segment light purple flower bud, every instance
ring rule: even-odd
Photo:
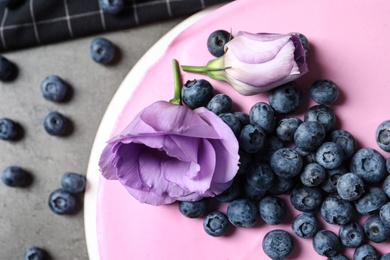
[[[102,153],[99,164],[103,176],[110,180],[119,180],[132,196],[141,202],[156,205],[168,204],[178,200],[198,200],[202,198],[214,196],[221,193],[231,185],[232,181],[238,170],[239,157],[237,140],[230,128],[217,116],[203,107],[193,110],[186,107],[163,101],[158,101],[141,111],[136,117],[120,134],[109,141]]]

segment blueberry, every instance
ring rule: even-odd
[[[273,184],[269,189],[268,191],[272,194],[275,195],[279,195],[286,194],[293,189],[293,188],[297,183],[298,179],[296,178],[282,178],[275,175],[275,178]]]
[[[80,193],[84,192],[86,185],[86,177],[80,174],[71,172],[68,172],[64,174],[61,179],[61,184],[62,188],[71,193]]]
[[[302,120],[298,118],[294,117],[290,117],[292,118],[285,118],[280,120],[276,128],[276,135],[281,141],[286,142],[293,142],[294,140],[294,134],[297,129],[302,122]]]
[[[50,194],[49,199],[49,206],[51,210],[55,213],[60,215],[69,214],[73,213],[76,209],[77,203],[75,196],[71,193],[62,189],[57,189]]]
[[[312,212],[316,209],[320,207],[322,202],[323,202],[323,196],[322,191],[320,188],[316,187],[307,187],[303,185],[302,185],[297,184],[292,190],[290,196],[290,201],[293,207],[298,210],[304,212]]]
[[[206,215],[203,222],[203,227],[206,233],[212,236],[217,237],[221,236],[225,234],[227,230],[229,222],[228,217],[223,213],[218,211],[214,211]]]
[[[273,89],[269,91],[268,96],[269,103],[274,110],[279,113],[284,114],[291,113],[297,110],[301,104],[303,95],[301,90],[296,83],[292,81],[284,84]]]
[[[249,168],[246,174],[246,181],[249,185],[258,190],[266,191],[267,190],[271,187],[274,181],[275,175],[269,165],[265,163],[256,162]]]
[[[381,260],[390,260],[390,253],[387,253],[383,255],[382,256],[380,259]]]
[[[64,101],[67,96],[69,92],[69,85],[62,80],[59,76],[53,75],[51,75],[47,77],[41,82],[41,91],[42,95],[46,100],[55,102],[59,102]]]
[[[22,133],[22,130],[20,125],[16,122],[8,118],[1,118],[0,121],[0,139],[3,140],[10,140],[14,141],[20,138]]]
[[[244,192],[245,198],[249,199],[253,201],[259,201],[267,194],[267,190],[259,190],[255,188],[249,184],[248,183],[244,183]]]
[[[255,153],[260,151],[264,148],[266,135],[262,128],[254,125],[248,124],[250,125],[247,125],[242,128],[238,138],[239,142],[240,149],[248,153]]]
[[[319,164],[326,169],[333,169],[338,168],[342,164],[344,159],[343,154],[343,152],[340,146],[335,143],[331,142],[325,142],[317,149],[316,154],[316,160],[318,164]]]
[[[385,203],[380,209],[379,214],[381,220],[384,224],[385,225],[390,228],[390,202]]]
[[[10,187],[25,187],[29,185],[32,179],[30,174],[25,170],[18,166],[7,166],[2,173],[1,178],[4,184]]]
[[[327,176],[323,182],[321,183],[321,187],[325,192],[330,193],[336,193],[337,191],[337,183],[339,178],[347,172],[346,168],[343,166],[341,166],[335,169],[327,170]]]
[[[321,206],[320,211],[321,215],[325,221],[331,224],[343,225],[351,221],[354,216],[355,212],[353,205],[351,202],[344,200],[338,195],[331,194],[326,197],[323,202]]]
[[[298,236],[302,238],[312,238],[317,233],[318,227],[318,222],[316,218],[313,214],[309,213],[301,213],[299,214],[293,218],[292,223],[292,229],[294,233]]]
[[[369,218],[368,217],[364,223],[364,230],[366,235],[369,240],[376,243],[380,243],[384,242],[390,238],[390,227],[387,226],[383,223],[378,214],[373,214],[375,215],[371,215]]]
[[[198,218],[205,215],[207,211],[207,202],[206,198],[201,200],[195,201],[179,201],[178,204],[179,210],[183,216],[185,216],[189,218]]]
[[[336,118],[335,114],[332,109],[327,106],[321,105],[316,105],[309,108],[304,115],[304,121],[317,121],[323,125],[327,133],[332,131],[336,123]]]
[[[116,15],[118,14],[124,9],[125,5],[125,1],[123,0],[99,0],[101,8],[102,8],[103,12],[112,15]]]
[[[390,199],[390,175],[388,175],[385,179],[383,183],[383,190],[389,199]]]
[[[276,126],[276,118],[275,113],[273,109],[269,104],[262,102],[258,102],[252,106],[249,112],[250,123],[253,125],[256,125],[262,128],[266,134],[269,134],[273,132]]]
[[[349,260],[345,255],[341,254],[335,254],[337,255],[328,258],[328,260]]]
[[[226,190],[219,194],[214,197],[220,202],[224,202],[222,203],[229,202],[230,202],[238,198],[242,193],[243,186],[244,181],[242,176],[240,175],[236,175],[233,180],[232,184]]]
[[[307,58],[310,52],[310,44],[308,38],[304,35],[300,33],[298,35],[304,48],[306,53],[306,56]]]
[[[337,183],[337,191],[341,198],[345,200],[352,201],[356,200],[361,197],[361,196],[364,192],[364,184],[363,179],[358,176],[357,174],[351,173],[347,173],[339,177]]]
[[[230,41],[233,37],[230,33],[224,30],[216,30],[210,34],[207,40],[207,47],[209,51],[212,55],[216,57],[220,57],[224,55],[225,52],[224,49],[225,44]]]
[[[292,252],[294,248],[294,242],[292,237],[287,231],[279,229],[275,229],[277,230],[272,230],[268,232],[267,233],[264,237],[262,244],[262,246],[264,253],[272,259],[286,259]]]
[[[310,95],[313,100],[319,104],[323,105],[327,105],[331,104],[335,102],[339,96],[339,89],[337,85],[332,81],[330,80],[317,80],[311,85],[310,90]]]
[[[216,95],[212,97],[212,98],[208,103],[206,107],[209,110],[217,115],[224,113],[231,112],[233,107],[233,102],[231,98],[228,95],[224,94],[216,94]]]
[[[258,160],[260,162],[264,162],[269,163],[272,156],[276,151],[284,147],[283,143],[280,139],[275,136],[271,135],[270,135],[265,138],[265,143],[263,149],[262,149],[258,152],[254,154],[254,160]]]
[[[181,91],[182,99],[183,103],[192,109],[194,109],[200,107],[205,107],[214,95],[214,91],[213,87],[208,80],[200,79],[199,80],[195,80],[187,81],[184,85]]]
[[[347,131],[343,130],[335,130],[331,132],[330,137],[330,141],[335,143],[339,145],[341,148],[343,152],[344,158],[344,160],[350,159],[356,151],[356,142],[352,134]]]
[[[285,220],[286,216],[286,208],[284,203],[280,198],[273,196],[268,195],[261,199],[259,203],[259,208],[260,216],[263,220],[265,222],[268,224],[272,225],[276,225],[281,223]]]
[[[17,75],[18,71],[17,66],[12,62],[6,58],[0,55],[0,81],[11,81],[15,79]]]
[[[240,111],[235,111],[237,112],[233,112],[234,116],[236,116],[236,117],[240,122],[242,126],[248,125],[250,123],[249,116],[248,114]]]
[[[303,162],[302,158],[297,152],[290,148],[286,147],[278,150],[271,156],[270,165],[275,174],[283,178],[291,178],[299,174],[300,173],[303,166]]]
[[[71,125],[69,119],[60,113],[55,111],[53,111],[48,114],[45,118],[43,124],[45,130],[49,135],[58,136],[64,136],[68,134],[70,130]]]
[[[355,207],[358,212],[363,215],[370,214],[372,214],[379,210],[387,201],[387,197],[383,190],[381,188],[372,186],[373,187],[367,187],[366,191],[364,192],[360,198],[355,201],[354,200]]]
[[[353,256],[353,260],[370,259],[375,260],[379,260],[379,256],[380,257],[377,251],[372,245],[368,244],[364,244],[355,249]]]
[[[390,174],[390,156],[388,159],[387,157],[386,164],[386,168],[387,172],[389,172]]]
[[[238,136],[240,134],[241,130],[241,124],[239,120],[235,117],[233,113],[221,113],[223,114],[219,114],[219,117],[230,127],[233,132],[235,136]]]
[[[90,45],[90,55],[93,61],[100,64],[109,64],[113,62],[117,54],[117,50],[115,45],[109,40],[108,39],[99,37],[100,38],[97,38],[93,39]]]
[[[330,257],[334,256],[339,252],[340,248],[340,242],[338,237],[336,234],[329,230],[321,230],[316,233],[316,234],[313,239],[313,245],[314,249],[318,254],[323,256]]]
[[[308,163],[310,164],[306,164],[300,175],[300,179],[302,183],[306,186],[310,187],[319,186],[325,180],[327,176],[327,172],[326,171],[322,166],[317,163]]]
[[[34,246],[29,248],[25,251],[24,260],[45,260],[49,259],[48,256],[47,252],[44,249],[37,247]]]
[[[379,183],[377,182],[383,181],[386,176],[386,162],[383,156],[379,152],[374,149],[370,148],[360,148],[354,155],[351,159],[350,166],[350,170],[360,176],[365,182],[370,184],[375,183]]]
[[[355,248],[360,246],[363,242],[365,238],[365,234],[363,228],[359,223],[352,221],[348,223],[343,225],[342,224],[339,230],[339,235],[342,245],[349,247]]]
[[[390,152],[390,120],[387,120],[383,122],[377,127],[375,135],[376,135],[376,141],[377,143],[381,149],[387,152]]]
[[[325,138],[325,129],[322,124],[317,121],[308,121],[300,124],[298,128],[296,130],[294,134],[294,141],[298,149],[303,150],[303,151],[308,152],[316,150],[323,142]]]
[[[246,228],[254,226],[257,222],[259,218],[259,209],[254,203],[247,199],[237,199],[229,203],[227,210],[227,215],[230,223],[237,227],[242,227]]]

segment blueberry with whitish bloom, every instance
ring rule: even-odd
[[[302,102],[303,95],[302,91],[294,81],[283,84],[269,91],[268,96],[269,103],[273,109],[277,112],[281,114],[286,114],[295,112],[300,106]]]
[[[364,244],[355,249],[353,256],[353,258],[354,260],[361,259],[380,259],[380,257],[378,251],[377,252],[376,248],[369,244]]]
[[[216,30],[210,34],[207,40],[207,47],[210,53],[211,54],[216,57],[220,57],[224,55],[225,51],[225,44],[231,40],[233,39],[233,38],[232,34],[225,30]]]
[[[347,160],[351,158],[356,151],[356,143],[355,139],[351,133],[347,131],[343,130],[339,129],[341,130],[335,130],[330,133],[330,141],[335,143],[339,145],[341,148],[343,152],[344,158],[344,160]]]
[[[378,183],[384,180],[386,176],[386,162],[384,158],[377,150],[370,148],[360,148],[354,155],[351,159],[350,166],[350,170],[360,176],[365,182],[369,184]]]
[[[1,175],[1,178],[4,184],[10,187],[25,187],[29,185],[32,179],[32,178],[31,174],[24,169],[18,166],[14,165],[10,166],[9,166],[4,169]]]
[[[358,247],[363,243],[365,239],[365,235],[363,227],[357,222],[353,221],[350,222],[340,226],[339,233],[340,240],[343,246],[350,247],[354,248]]]
[[[360,198],[354,201],[355,207],[358,212],[363,215],[372,214],[377,211],[386,203],[388,199],[385,193],[382,188],[372,186],[372,187],[368,186],[365,191],[360,197]]]
[[[385,151],[388,152],[390,152],[390,120],[387,120],[383,122],[377,127],[375,135],[376,137],[376,141],[380,148]]]
[[[212,236],[217,237],[224,235],[226,233],[229,226],[229,221],[227,215],[219,211],[213,211],[215,212],[211,212],[205,216],[203,223],[203,227],[206,233]]]
[[[351,221],[355,214],[355,209],[352,203],[348,201],[344,200],[339,196],[334,194],[331,194],[326,197],[321,205],[320,210],[321,215],[325,221],[331,224],[343,225]]]
[[[318,186],[326,179],[327,175],[326,169],[317,163],[310,163],[305,165],[300,175],[300,179],[302,183],[306,186],[311,187]]]
[[[269,165],[265,163],[256,162],[247,170],[246,175],[246,181],[249,185],[258,190],[262,190],[265,191],[269,189],[273,184],[275,177],[275,175]]]
[[[219,201],[224,203],[233,201],[234,200],[241,196],[243,192],[244,181],[244,177],[241,175],[237,174],[234,178],[232,183],[226,190],[219,194],[215,196],[215,199]]]
[[[209,81],[203,79],[200,79],[196,80],[190,80],[185,83],[181,90],[181,92],[182,102],[187,106],[193,109],[200,107],[205,107],[214,95],[214,91],[213,87],[210,83]]]
[[[370,241],[377,243],[381,243],[387,241],[390,237],[390,226],[386,226],[383,222],[378,214],[375,214],[370,216],[365,220],[364,225],[364,230],[367,237]]]
[[[305,212],[299,214],[293,218],[292,223],[292,229],[294,233],[298,236],[302,238],[312,238],[317,233],[318,227],[318,221],[315,216],[311,213],[307,213]]]
[[[237,118],[233,113],[221,113],[223,114],[219,114],[219,117],[230,127],[233,132],[235,136],[239,136],[242,127],[240,122]]]
[[[316,152],[316,162],[326,169],[333,169],[338,168],[342,164],[344,159],[343,154],[343,152],[340,146],[335,143],[331,142],[324,142],[324,143],[320,145]]]
[[[291,178],[282,178],[276,175],[275,174],[275,178],[273,184],[269,189],[268,192],[274,195],[279,195],[286,194],[292,190],[294,186],[298,183],[299,180],[300,179],[295,177]]]
[[[301,156],[297,152],[290,148],[286,147],[278,150],[271,156],[270,165],[272,169],[275,174],[282,178],[291,178],[298,175],[300,173],[303,166],[303,161]]]
[[[14,141],[20,139],[22,134],[22,127],[18,123],[11,119],[7,118],[1,118],[0,121],[0,139],[3,140]]]
[[[262,246],[263,250],[266,255],[272,259],[286,259],[293,252],[294,248],[294,242],[292,237],[287,231],[279,229],[275,229],[268,232],[266,234],[263,239]]]
[[[306,61],[306,51],[301,40],[299,33],[281,34],[263,33],[256,34],[240,31],[234,37],[234,38],[225,44],[225,54],[208,62],[207,66],[182,66],[182,70],[186,71],[205,74],[214,79],[228,82],[236,91],[243,95],[253,95],[267,91],[288,82],[294,81],[304,74],[308,72]]]
[[[323,256],[330,257],[334,256],[339,252],[341,245],[338,237],[336,234],[329,230],[319,230],[315,235],[312,241],[314,249],[318,254]]]
[[[320,123],[324,126],[325,130],[328,134],[330,132],[334,129],[336,122],[336,116],[334,112],[330,107],[323,105],[316,105],[311,107],[305,112],[304,117],[304,121],[316,121]]]
[[[243,192],[244,197],[253,201],[259,201],[263,198],[264,198],[267,193],[267,190],[259,190],[255,188],[251,185],[246,182],[245,184],[244,182]]]
[[[270,195],[268,195],[261,199],[259,203],[259,208],[260,216],[266,224],[275,225],[282,223],[285,220],[287,212],[286,207],[283,201],[283,200],[278,197]]]
[[[86,185],[86,177],[78,173],[71,172],[67,172],[62,176],[61,180],[61,184],[62,188],[69,192],[77,194],[77,193],[81,193],[85,191]]]
[[[40,86],[42,95],[46,100],[56,102],[61,102],[65,100],[70,91],[70,87],[69,86],[63,79],[56,75],[52,75],[48,76],[42,81]]]
[[[277,121],[276,120],[276,116],[274,111],[272,107],[268,104],[264,102],[258,102],[251,107],[249,112],[250,124],[258,126],[262,128],[266,134],[268,134],[272,133],[275,129]]]
[[[294,136],[295,132],[299,126],[302,122],[302,120],[298,118],[294,117],[290,117],[292,118],[285,118],[280,120],[277,125],[276,130],[276,136],[281,140],[285,142],[293,142],[294,140]]]
[[[49,206],[51,210],[55,213],[59,215],[62,215],[71,214],[75,212],[77,205],[77,201],[74,195],[71,193],[63,189],[58,189],[54,191],[49,195]]]
[[[237,199],[229,203],[227,210],[227,215],[230,223],[237,227],[241,227],[248,228],[254,226],[257,222],[259,218],[259,210],[256,204],[251,201],[248,199]]]
[[[228,95],[224,94],[215,94],[217,95],[213,96],[206,106],[206,108],[217,115],[224,113],[227,113],[232,111],[233,106],[233,102],[231,98]]]
[[[319,104],[323,105],[327,105],[331,104],[335,102],[339,96],[339,89],[337,85],[332,81],[330,80],[317,80],[311,85],[310,90],[310,95],[313,100]]]
[[[385,225],[390,228],[390,202],[388,202],[382,206],[379,211],[379,214],[380,218],[384,224]]]
[[[24,260],[48,260],[49,258],[48,254],[44,249],[34,246],[29,248],[25,251]]]
[[[43,126],[45,130],[49,135],[56,136],[65,136],[69,134],[71,130],[71,122],[67,117],[60,113],[56,111],[51,111],[44,119]]]
[[[339,177],[337,183],[337,191],[338,193],[342,199],[350,201],[354,201],[361,197],[365,190],[364,189],[364,184],[363,179],[358,176],[357,174],[351,173],[347,173]]]
[[[249,115],[247,113],[239,111],[235,111],[234,113],[233,111],[234,117],[235,115],[240,122],[242,126],[244,126],[250,123]]]
[[[325,129],[323,125],[317,121],[308,121],[301,123],[296,130],[294,134],[294,140],[296,147],[303,151],[308,152],[316,150],[323,142],[325,138],[325,133],[326,135]]]
[[[252,153],[252,154],[260,151],[264,148],[266,140],[266,135],[262,128],[254,125],[248,124],[250,125],[247,125],[242,128],[238,138],[240,149],[248,153]]]
[[[116,57],[117,53],[118,53],[117,48],[111,41],[105,38],[99,37],[98,38],[94,38],[90,44],[90,55],[93,61],[97,63],[106,65],[112,63]]]
[[[336,254],[335,256],[329,257],[328,256],[328,260],[349,260],[348,257],[344,256],[346,255],[340,254]]]
[[[205,215],[207,211],[208,202],[205,198],[197,201],[179,201],[178,204],[179,210],[182,215],[187,217],[190,218],[198,218]]]
[[[385,193],[390,200],[390,175],[388,175],[385,179],[383,183],[382,188]]]
[[[327,174],[326,178],[325,179],[321,184],[321,187],[325,192],[330,193],[336,193],[337,191],[337,183],[339,178],[346,173],[347,173],[347,170],[343,165],[335,169],[326,170]]]
[[[317,187],[308,187],[301,184],[297,184],[292,190],[290,196],[290,201],[293,207],[298,210],[304,212],[312,212],[316,209],[320,207],[323,201],[323,194],[321,189]]]
[[[387,253],[383,255],[382,256],[380,259],[381,260],[390,260],[390,252],[388,253]]]

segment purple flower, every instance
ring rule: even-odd
[[[178,200],[197,200],[219,194],[229,187],[238,170],[238,142],[230,128],[216,115],[204,108],[193,109],[163,101],[158,101],[141,111],[136,117],[120,134],[109,141],[102,153],[99,164],[102,173],[105,178],[111,180],[119,180],[131,195],[141,202],[156,205],[168,204]]]
[[[222,57],[211,60],[206,66],[182,66],[183,70],[205,74],[214,79],[228,81],[241,95],[252,95],[267,91],[288,82],[293,81],[308,72],[306,61],[306,51],[298,33],[282,34],[259,33],[255,34],[241,31],[230,41],[225,46],[225,53]]]

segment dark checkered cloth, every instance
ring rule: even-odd
[[[0,8],[0,52],[14,50],[77,38],[109,31],[128,29],[137,25],[146,24],[169,19],[175,17],[179,17],[189,15],[209,6],[230,1],[232,0],[126,0],[125,10],[119,14],[115,16],[103,13],[99,4],[99,0],[23,0],[18,6],[11,8]]]

